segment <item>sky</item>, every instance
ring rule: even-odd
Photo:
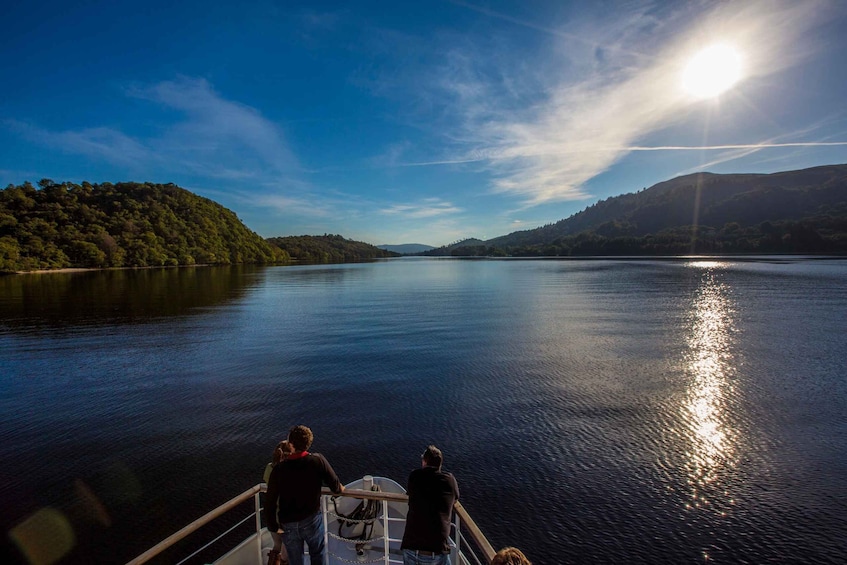
[[[0,47],[0,187],[48,178],[58,182],[171,182],[232,209],[248,227],[263,237],[334,234],[376,245],[418,243],[439,246],[471,237],[483,240],[556,222],[604,199],[697,171],[768,173],[847,161],[847,3],[839,0],[535,1],[430,0],[417,2],[179,1],[41,1],[3,2],[4,37]],[[733,54],[708,68],[692,64],[717,46]]]

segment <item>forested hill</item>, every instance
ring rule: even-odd
[[[322,236],[292,236],[268,238],[267,241],[288,253],[292,260],[316,263],[331,263],[350,262],[400,256],[399,253],[381,249],[370,244],[346,239],[339,235],[326,234]]]
[[[73,267],[119,267],[282,262],[288,259],[287,255],[247,228],[233,212],[214,202],[172,184],[130,183],[77,184],[59,183],[44,179],[35,187],[29,183],[18,186],[10,185],[0,192],[0,272]]]
[[[847,165],[830,165],[801,170],[766,174],[722,174],[700,173],[679,177],[633,193],[605,199],[566,219],[536,229],[511,233],[464,249],[452,249],[445,254],[458,255],[630,255],[634,254],[847,252]]]

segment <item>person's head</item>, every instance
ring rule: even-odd
[[[440,449],[433,445],[429,445],[421,456],[425,466],[435,467],[440,469],[443,463],[443,456]]]
[[[292,444],[287,440],[283,440],[278,444],[273,453],[272,461],[274,465],[278,464],[281,461],[285,460],[290,454],[294,452],[294,448]]]
[[[533,565],[526,557],[519,549],[512,547],[505,547],[496,553],[490,564],[493,565]]]
[[[299,452],[308,450],[313,441],[313,435],[311,430],[307,426],[301,425],[292,427],[289,433],[288,440],[293,446],[295,451]]]

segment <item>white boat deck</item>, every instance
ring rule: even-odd
[[[390,479],[366,476],[345,486],[344,495],[334,496],[325,488],[321,504],[326,529],[327,565],[362,564],[369,563],[403,565],[400,548],[408,506],[405,491],[400,485]],[[152,561],[163,552],[212,521],[222,517],[253,499],[253,511],[223,534],[192,551],[175,564],[202,563],[197,556],[211,547],[230,531],[252,520],[255,525],[255,531],[211,563],[218,565],[266,565],[268,552],[273,545],[270,533],[262,525],[261,497],[267,486],[262,482],[198,519],[126,564],[138,565]],[[488,565],[495,551],[459,502],[454,508],[451,544],[453,549],[451,559],[455,565]]]

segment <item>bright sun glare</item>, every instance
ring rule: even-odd
[[[698,98],[709,98],[717,96],[734,86],[741,78],[741,58],[738,52],[730,46],[723,44],[717,44],[702,50],[691,59],[684,72],[682,85],[686,92]]]

